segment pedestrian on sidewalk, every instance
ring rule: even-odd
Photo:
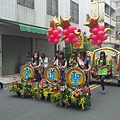
[[[102,93],[105,94],[105,85],[104,80],[107,75],[110,64],[108,58],[107,60],[106,55],[104,51],[103,50],[100,54],[100,59],[98,59],[97,64],[98,74],[99,78],[101,81]]]
[[[1,89],[3,89],[3,84],[4,83],[0,82]]]

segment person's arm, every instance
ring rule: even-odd
[[[61,67],[63,68],[63,69],[67,67],[67,61],[65,61],[65,65]]]
[[[67,67],[67,60],[65,58],[65,65],[61,67],[63,68],[63,69]]]

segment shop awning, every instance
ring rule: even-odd
[[[24,24],[23,24],[16,22],[2,19],[0,19],[0,23],[1,22],[9,24],[19,25],[21,31],[32,32],[32,33],[45,34],[47,33],[47,28],[43,28],[35,26]]]

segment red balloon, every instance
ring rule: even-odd
[[[73,30],[76,30],[77,29],[76,26],[73,26]]]
[[[49,38],[50,35],[48,33],[45,35]]]
[[[57,28],[59,34],[62,30],[61,29],[61,28]]]
[[[50,39],[48,39],[48,42],[50,43],[54,42]]]
[[[68,30],[66,29],[64,30],[63,31],[63,35],[67,36],[68,34]]]
[[[73,26],[69,26],[68,28],[68,32],[71,33],[74,31],[74,27]]]
[[[102,39],[103,41],[107,39],[108,37],[105,33]]]
[[[68,36],[68,37],[70,40],[74,38],[75,37],[73,33],[69,33]]]
[[[53,43],[54,41],[54,44],[58,44],[59,42],[59,40],[58,39],[54,39]]]
[[[78,38],[74,38],[73,40],[72,38],[72,42],[73,44],[77,42],[78,40]]]
[[[95,45],[96,43],[97,45],[97,41],[93,40],[92,39],[91,44]]]
[[[100,31],[104,31],[105,27],[101,25],[101,26],[98,27],[99,32]]]
[[[98,39],[97,35],[92,35],[91,39],[94,41],[97,41]]]
[[[97,41],[97,45],[100,46],[102,45],[102,40],[98,39]]]
[[[51,27],[49,28],[48,29],[48,30],[53,31],[53,28]]]
[[[49,38],[53,41],[55,39],[54,35],[50,35]]]
[[[103,38],[104,34],[104,32],[102,31],[98,31],[97,36],[99,39]]]
[[[57,39],[60,39],[61,37],[60,33],[59,35],[58,33]]]
[[[53,34],[55,37],[58,36],[58,31],[57,30],[53,30]]]
[[[69,44],[71,42],[69,38],[67,38],[64,40],[66,44]]]
[[[92,31],[92,33],[96,35],[98,32],[98,28],[93,28]]]

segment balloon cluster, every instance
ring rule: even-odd
[[[60,17],[60,22],[57,21],[56,16],[53,18],[54,19],[50,21],[50,28],[48,29],[48,33],[46,34],[48,38],[48,42],[51,43],[57,44],[62,40],[64,40],[66,44],[69,44],[70,42],[74,44],[75,43],[78,41],[78,38],[74,31],[76,30],[76,27],[71,25],[70,23],[71,17],[71,15],[69,18],[65,18],[61,16]],[[62,27],[59,27],[60,26]]]
[[[76,31],[76,27],[74,26],[69,26],[68,28],[63,30],[63,38],[66,38],[64,40],[66,44],[69,44],[71,41],[73,44],[76,43],[78,40],[77,36],[74,32],[75,29]]]
[[[107,33],[107,31],[111,31],[111,29],[110,28],[106,28],[103,26],[98,24],[98,22],[99,16],[95,18],[94,18],[89,15],[88,14],[89,19],[88,20],[84,25],[89,27],[90,29],[91,36],[90,34],[91,38],[91,42],[93,45],[98,44],[96,45],[101,46],[104,40],[105,41],[107,39],[107,35],[104,33]]]
[[[50,43],[58,44],[60,42],[61,34],[61,29],[60,28],[54,29],[51,27],[48,29],[48,34],[47,35],[49,44]]]
[[[91,33],[92,33],[91,39],[92,41],[91,42],[93,45],[96,44],[99,46],[101,46],[104,40],[105,41],[107,38],[107,36],[104,32],[105,29],[104,26],[100,26],[93,28]]]

